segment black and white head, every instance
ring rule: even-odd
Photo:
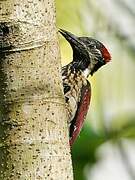
[[[111,60],[111,56],[107,49],[102,43],[95,39],[88,37],[78,37],[67,31],[61,29],[59,32],[63,35],[70,44],[72,48],[73,52],[73,63],[80,69],[84,72],[85,76],[88,76],[89,74],[93,75],[93,73],[97,71],[99,68],[107,63]]]

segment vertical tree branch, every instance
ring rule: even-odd
[[[31,180],[38,179],[68,179],[72,180],[72,171],[69,145],[68,140],[68,131],[66,123],[67,119],[64,100],[63,96],[62,85],[60,78],[60,61],[59,50],[55,24],[55,10],[53,0],[5,0],[0,2],[0,82],[0,109],[1,113],[0,122],[0,179],[8,179],[12,180],[23,179]]]

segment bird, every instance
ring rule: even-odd
[[[111,60],[111,56],[107,48],[99,41],[93,38],[89,37],[79,37],[73,34],[72,33],[62,29],[59,29],[59,33],[67,40],[71,47],[73,52],[73,57],[72,61],[68,64],[62,67],[62,78],[64,94],[66,107],[68,113],[68,117],[69,139],[69,143],[71,147],[77,138],[82,128],[89,108],[91,97],[91,87],[90,83],[87,79],[90,75],[92,76],[96,71]]]

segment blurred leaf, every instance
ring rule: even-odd
[[[135,126],[134,128],[131,124],[131,126],[128,126],[118,131],[114,130],[116,131],[111,131],[108,135],[109,138],[107,139],[118,141],[118,139],[122,138],[126,138],[135,139]]]
[[[115,139],[122,138],[135,138],[135,117],[121,116],[123,117],[119,117],[117,120],[117,118],[112,121],[113,123],[112,129],[110,131],[110,138],[114,138],[112,139],[117,138]]]
[[[85,125],[81,133],[80,132],[80,136],[77,140],[73,146],[72,152],[73,166],[75,178],[75,180],[81,180],[85,179],[85,176],[83,172],[86,165],[92,166],[93,164],[97,162],[96,153],[97,148],[103,143],[104,143],[106,139],[105,139],[104,135],[98,135],[94,132],[92,128],[86,125]]]

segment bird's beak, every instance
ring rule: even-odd
[[[78,39],[78,37],[67,31],[62,29],[59,30],[59,31],[65,38],[70,44],[72,47],[73,48],[77,48],[75,49],[81,48],[79,49],[84,48],[84,44],[81,43]]]

